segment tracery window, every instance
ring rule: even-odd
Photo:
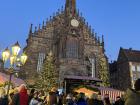
[[[77,39],[72,38],[68,40],[66,46],[67,44],[66,51],[66,57],[69,58],[78,58],[78,50],[79,46],[78,41]]]
[[[37,71],[38,72],[40,72],[42,68],[44,59],[45,59],[45,53],[39,53],[38,58]]]

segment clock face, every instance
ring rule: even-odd
[[[74,19],[71,20],[71,25],[74,27],[78,27],[79,25],[79,24],[78,20]]]

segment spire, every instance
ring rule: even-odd
[[[43,29],[45,26],[45,24],[43,20],[42,27]]]
[[[105,52],[104,43],[104,35],[102,35],[102,44],[103,52]]]
[[[32,28],[33,24],[31,24],[29,32],[29,34],[32,34]]]
[[[102,45],[104,42],[104,35],[102,35]]]
[[[76,12],[76,0],[66,0],[65,9],[66,14],[69,15],[67,14],[72,14],[72,16],[74,16]]]

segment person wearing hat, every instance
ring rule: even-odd
[[[127,89],[125,96],[125,105],[140,105],[140,79],[136,80],[136,81],[134,85],[134,89]]]

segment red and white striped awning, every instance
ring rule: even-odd
[[[16,86],[20,86],[21,84],[25,84],[25,83],[22,79],[18,78],[15,78],[13,75],[12,78],[11,82]],[[9,75],[4,74],[6,73],[1,73],[0,71],[0,83],[2,84],[8,81],[9,81]]]
[[[123,93],[124,95],[124,92],[118,90],[112,89],[100,89],[101,94],[103,97],[107,94],[108,94],[111,101],[116,101],[118,95],[119,96],[121,97]]]
[[[118,95],[119,96],[121,97],[124,93],[124,92],[116,89],[104,87],[100,87],[92,86],[92,87],[96,88],[95,87],[99,89],[101,93],[101,97],[102,95],[103,99],[105,95],[108,94],[110,99],[110,101],[116,101]]]

